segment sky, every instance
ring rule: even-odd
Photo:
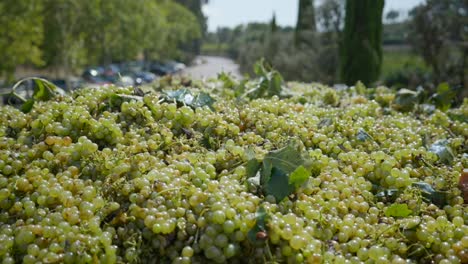
[[[203,7],[203,11],[208,18],[208,30],[214,32],[219,27],[234,27],[238,25],[253,22],[266,22],[271,20],[273,13],[277,14],[276,15],[277,24],[283,26],[295,26],[297,17],[298,0],[209,0],[209,3]],[[424,2],[424,0],[386,0],[385,3],[384,15],[390,10],[408,10],[420,3]],[[321,2],[316,0],[316,4]]]

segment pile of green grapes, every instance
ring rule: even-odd
[[[290,96],[252,99],[238,97],[218,80],[188,83],[193,94],[204,90],[216,100],[212,105],[191,106],[165,98],[160,88],[138,97],[131,88],[106,87],[80,90],[68,96],[59,96],[44,102],[36,102],[30,112],[24,113],[11,106],[0,107],[0,260],[5,263],[362,263],[468,263],[468,209],[464,200],[465,191],[459,184],[468,165],[467,145],[468,131],[468,102],[445,112],[426,105],[404,112],[395,107],[395,92],[383,87],[364,93],[353,88],[337,90],[318,84],[289,83]],[[281,201],[253,179],[249,161],[253,159],[261,162],[264,157],[287,146],[292,141],[312,165],[305,166],[308,177]],[[179,89],[178,83],[164,89]],[[263,174],[263,167],[253,175]]]

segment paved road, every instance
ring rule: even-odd
[[[242,76],[239,71],[239,66],[232,60],[228,58],[223,57],[207,56],[200,56],[195,59],[196,64],[187,68],[187,69],[182,72],[182,75],[187,75],[192,77],[196,79],[209,78],[216,77],[218,73],[223,72],[228,72],[232,74],[236,78],[240,79]]]

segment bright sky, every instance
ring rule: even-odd
[[[208,27],[209,31],[216,31],[217,28],[225,26],[230,27],[251,22],[265,22],[270,21],[273,13],[276,13],[277,24],[284,26],[295,26],[297,17],[298,0],[209,0],[209,4],[205,5],[203,9],[205,14],[208,18]],[[393,9],[407,11],[425,0],[386,0],[384,14]],[[321,0],[316,0],[317,5]]]

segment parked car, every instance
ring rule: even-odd
[[[157,75],[162,76],[167,75],[174,74],[178,71],[173,67],[171,66],[161,62],[152,62],[149,67],[149,71]]]
[[[125,71],[121,73],[123,75],[132,77],[134,81],[134,84],[138,86],[146,83],[150,83],[154,81],[155,80],[157,76],[154,74],[150,72],[142,71]]]
[[[179,72],[185,69],[186,67],[187,66],[183,63],[172,60],[170,60],[166,62],[166,66],[167,64],[168,66],[173,68],[176,72]]]
[[[52,79],[51,82],[58,87],[67,91],[70,91],[75,90],[83,86],[83,82],[81,79],[77,78],[70,78],[69,83],[70,81],[69,85],[70,87],[67,86],[67,80],[63,79]]]

